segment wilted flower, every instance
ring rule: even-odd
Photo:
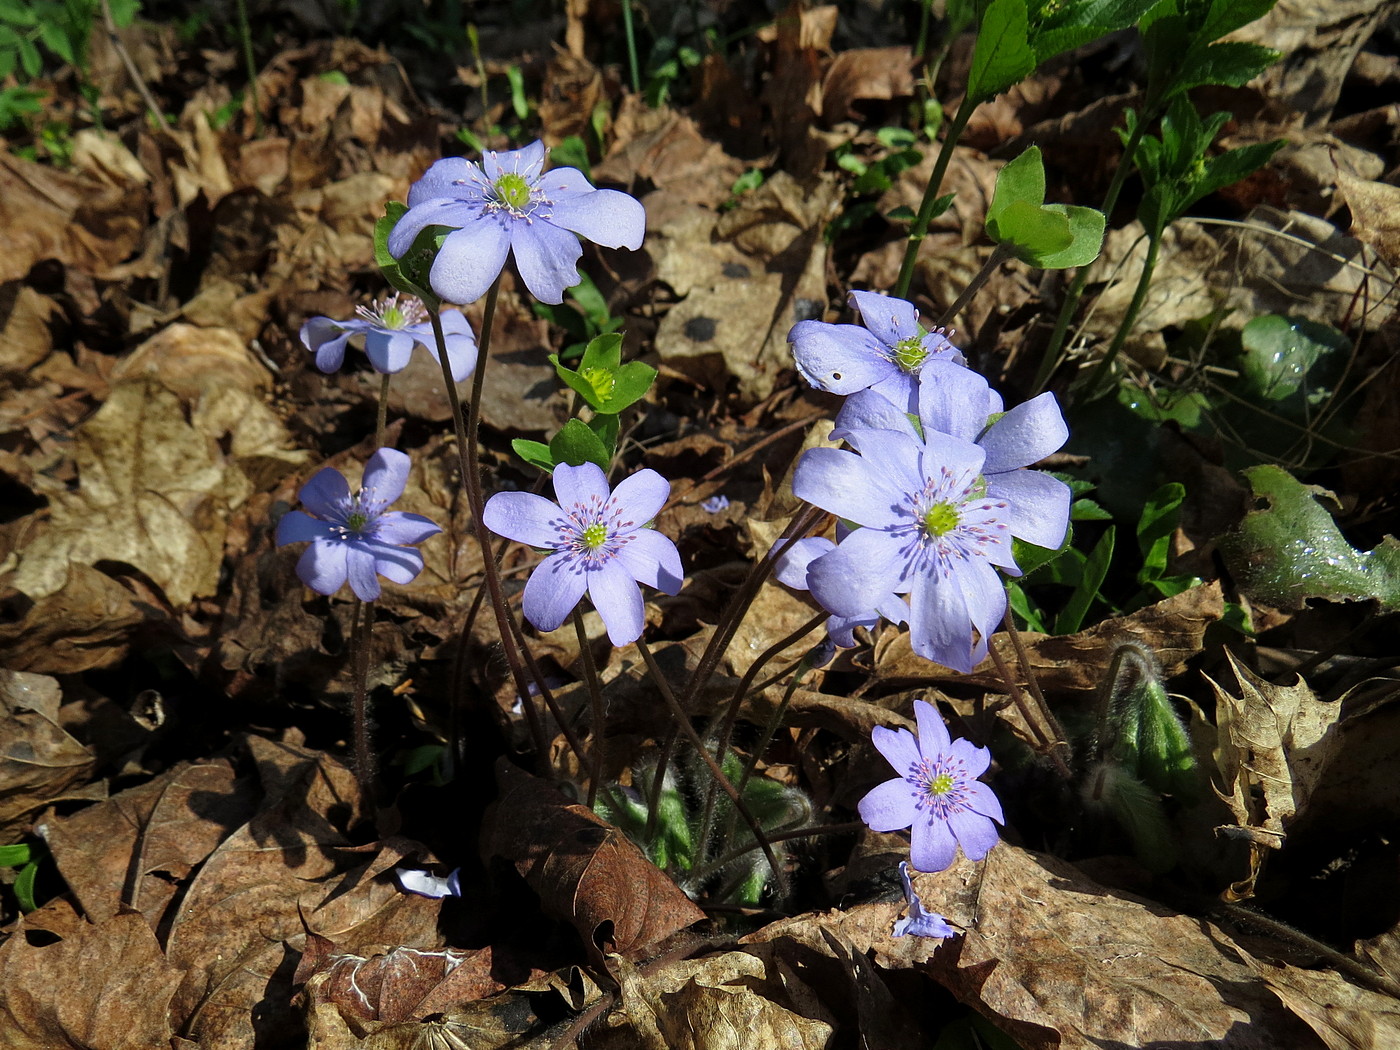
[[[701,501],[700,504],[701,509],[710,514],[717,514],[722,512],[730,506],[730,501],[724,494],[717,494]]]
[[[338,370],[342,364],[347,343],[352,336],[363,335],[366,353],[374,369],[382,374],[396,373],[407,367],[414,345],[422,345],[437,361],[438,350],[426,309],[416,297],[396,294],[382,301],[375,301],[371,307],[357,307],[358,318],[342,321],[320,316],[308,319],[300,329],[300,342],[315,354],[316,367],[327,374]],[[469,323],[459,310],[447,309],[441,315],[450,370],[454,380],[459,382],[471,374],[476,364],[476,342]]]
[[[377,600],[381,592],[378,575],[400,584],[410,583],[424,567],[421,553],[409,545],[419,543],[442,530],[425,516],[386,509],[403,493],[410,466],[409,455],[382,447],[370,458],[364,471],[362,487],[353,495],[343,474],[332,468],[323,468],[302,487],[299,498],[311,513],[295,510],[284,515],[277,524],[276,541],[279,546],[300,541],[312,541],[297,563],[297,574],[306,585],[324,596],[333,594],[348,580],[353,592],[363,601]]]
[[[905,622],[908,617],[908,605],[891,590],[878,601],[876,606],[857,615],[841,616],[834,614],[828,618],[826,625],[829,637],[838,647],[849,648],[856,644],[853,632],[856,627],[873,628],[882,618],[897,624]],[[809,590],[807,575],[811,563],[836,549],[837,544],[821,536],[796,540],[780,558],[774,570],[774,578],[779,582],[796,590]]]
[[[801,320],[792,329],[788,337],[798,370],[813,387],[846,396],[869,387],[912,413],[916,406],[916,381],[925,364],[937,360],[962,364],[962,355],[948,340],[943,329],[925,330],[919,323],[917,310],[912,303],[871,292],[851,291],[847,299],[862,317],[864,326]]]
[[[586,592],[602,619],[614,646],[628,645],[642,635],[645,608],[638,583],[645,583],[671,595],[680,592],[683,572],[674,542],[647,526],[669,497],[670,484],[654,470],[644,469],[623,480],[612,492],[603,471],[593,462],[579,466],[557,465],[552,476],[558,504],[538,495],[521,492],[498,492],[487,501],[482,521],[496,534],[552,551],[526,582],[522,605],[526,618],[538,629],[549,632],[560,626]]]
[[[946,921],[942,915],[926,910],[912,883],[909,863],[901,861],[898,866],[908,907],[907,916],[895,922],[892,933],[895,938],[909,935],[941,939],[945,939],[953,936],[957,933]]]
[[[911,861],[916,869],[927,872],[943,871],[953,863],[958,845],[969,860],[981,860],[999,840],[994,823],[1004,823],[1001,805],[989,787],[977,780],[990,765],[990,751],[961,739],[953,742],[935,707],[924,701],[914,701],[918,738],[905,729],[893,730],[877,725],[872,732],[872,743],[901,776],[876,786],[857,803],[861,818],[873,831],[886,832],[911,827]]]
[[[460,868],[455,869],[445,877],[435,876],[421,869],[395,868],[394,874],[402,890],[406,892],[435,899],[447,897],[460,897],[462,894],[460,882]]]
[[[576,264],[582,253],[578,235],[609,247],[640,248],[645,228],[645,211],[635,199],[620,191],[595,189],[578,169],[563,167],[544,172],[545,146],[540,140],[520,150],[484,153],[480,166],[459,157],[438,160],[408,192],[408,209],[389,234],[387,249],[396,258],[402,258],[420,232],[430,226],[452,227],[434,258],[429,277],[432,288],[444,301],[471,303],[487,293],[513,250],[518,270],[531,294],[543,303],[562,303],[564,290],[580,282]]]

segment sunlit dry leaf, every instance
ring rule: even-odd
[[[1311,1046],[1308,1033],[1270,994],[1226,934],[1201,920],[1093,882],[1074,866],[1047,855],[1028,852],[1002,842],[979,864],[960,858],[944,873],[917,876],[915,886],[927,907],[944,915],[963,935],[944,941],[890,935],[904,902],[859,905],[841,912],[817,913],[780,921],[744,939],[770,943],[780,952],[784,938],[796,942],[795,948],[830,953],[823,929],[868,952],[882,968],[913,968],[931,977],[1007,1031],[1027,1050],[1088,1050],[1107,1046],[1206,1045],[1223,1050],[1299,1050]]]
[[[1377,181],[1363,180],[1337,167],[1336,172],[1337,183],[1350,209],[1352,218],[1351,231],[1356,238],[1368,244],[1392,267],[1400,267],[1400,187]]]
[[[230,328],[204,328],[186,324],[174,324],[163,329],[144,342],[123,359],[113,371],[113,382],[150,377],[191,404],[203,394],[224,387],[233,387],[251,391],[264,391],[270,387],[272,376],[249,350],[246,341]]]
[[[621,1006],[611,1020],[613,1029],[603,1043],[608,1047],[636,1046],[651,1050],[778,1050],[783,1047],[826,1047],[834,1027],[831,1015],[805,1016],[783,1002],[788,998],[783,983],[758,954],[738,950],[698,960],[685,960],[642,972],[623,959],[614,959],[620,981]]]
[[[27,285],[8,284],[0,289],[0,317],[4,318],[0,328],[0,376],[17,379],[45,358],[53,348],[54,340],[50,325],[61,312],[56,302]]]
[[[720,144],[702,135],[694,119],[666,107],[650,107],[638,96],[628,95],[624,99],[614,130],[618,141],[612,152],[592,170],[596,180],[628,185],[636,178],[646,179],[657,189],[686,203],[710,208],[728,196],[730,189],[744,170],[743,162],[726,154]]]
[[[852,48],[838,53],[827,70],[822,84],[821,115],[828,124],[857,117],[850,107],[857,100],[889,100],[913,95],[912,55],[908,47]]]
[[[169,1046],[174,1035],[169,1006],[180,976],[166,961],[153,932],[140,915],[127,912],[99,925],[83,925],[56,943],[35,947],[25,937],[23,926],[0,947],[0,1023],[6,1050],[110,1050],[143,1050]]]
[[[43,675],[0,669],[0,844],[15,841],[28,830],[28,818],[91,773],[94,756],[58,724],[60,688],[56,680]]]
[[[181,607],[195,596],[212,593],[217,583],[230,482],[246,485],[240,472],[233,478],[212,443],[188,423],[177,396],[151,379],[120,383],[98,413],[78,430],[75,453],[80,479],[78,491],[53,495],[50,527],[23,550],[14,585],[37,600],[62,588],[70,562],[120,561],[134,565],[162,587],[171,603]]]
[[[1228,804],[1239,825],[1268,832],[1265,844],[1282,847],[1288,826],[1307,806],[1311,795],[1335,753],[1337,738],[1335,730],[1342,704],[1322,702],[1300,676],[1291,686],[1275,685],[1256,675],[1227,650],[1226,655],[1237,686],[1233,692],[1207,677],[1217,700],[1216,716],[1218,735],[1215,756],[1221,779],[1216,792]]]
[[[590,952],[636,953],[704,917],[703,913],[621,833],[581,805],[571,803],[556,790],[503,759],[496,765],[501,797],[487,810],[482,835],[484,855],[508,858],[539,896],[545,912],[573,923]]]

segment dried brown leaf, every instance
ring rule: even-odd
[[[1350,209],[1352,218],[1351,233],[1358,239],[1368,244],[1392,267],[1400,267],[1400,187],[1381,182],[1358,178],[1338,167],[1336,171],[1337,183]]]
[[[115,665],[127,655],[132,638],[143,625],[163,618],[163,609],[140,601],[116,580],[86,564],[69,563],[66,579],[58,590],[34,603],[17,623],[0,624],[0,662],[11,669],[50,674],[70,674]]]
[[[1329,1050],[1371,1050],[1400,1046],[1400,1004],[1392,997],[1352,984],[1333,970],[1308,970],[1286,964],[1276,965],[1256,961],[1255,966],[1270,990],[1317,1034]]]
[[[1336,752],[1338,737],[1336,726],[1343,705],[1320,701],[1300,675],[1291,686],[1276,685],[1258,676],[1227,650],[1226,654],[1236,686],[1230,691],[1206,676],[1216,697],[1217,742],[1214,756],[1222,778],[1216,792],[1228,804],[1239,825],[1267,833],[1260,841],[1275,848],[1283,846],[1287,826],[1306,809],[1313,791]]]
[[[85,780],[92,768],[95,757],[57,723],[60,689],[57,680],[36,674],[0,669],[0,844],[15,841],[28,830],[29,817],[72,786]]]
[[[851,49],[837,54],[828,68],[822,84],[821,113],[824,121],[830,124],[859,117],[851,108],[856,100],[890,100],[913,95],[912,54],[907,46]]]
[[[7,1050],[143,1050],[169,1046],[174,1035],[169,1007],[181,975],[168,964],[150,927],[140,915],[126,912],[98,925],[80,925],[57,942],[35,947],[26,936],[23,919],[18,930],[0,947],[0,1024]]]
[[[704,913],[621,833],[581,805],[573,804],[551,786],[502,759],[496,765],[500,797],[488,810],[483,825],[483,854],[508,859],[539,895],[545,912],[573,923],[587,947],[601,959],[601,953],[634,954],[704,917]]]

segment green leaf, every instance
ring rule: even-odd
[[[39,74],[42,64],[39,52],[28,39],[21,37],[17,41],[18,45],[20,64],[27,77],[32,78]]]
[[[564,462],[571,466],[579,466],[586,462],[594,462],[606,473],[610,467],[611,457],[598,435],[583,422],[577,418],[568,420],[548,445],[555,466]]]
[[[548,445],[537,441],[522,439],[512,439],[512,448],[519,457],[527,463],[551,474],[556,464]]]
[[[35,887],[39,866],[38,861],[32,861],[20,870],[16,877],[14,884],[14,890],[19,907],[26,913],[34,911],[38,907],[35,895]]]
[[[1317,496],[1331,494],[1303,485],[1279,467],[1262,465],[1244,471],[1256,498],[1268,502],[1268,507],[1248,513],[1237,531],[1220,540],[1230,570],[1245,591],[1252,596],[1281,608],[1299,608],[1306,599],[1359,600],[1378,599],[1385,608],[1400,608],[1400,544],[1389,535],[1371,552],[1361,552],[1350,546]]]
[[[998,219],[987,219],[987,232],[992,239],[1011,248],[1016,257],[1029,264],[1039,266],[1042,258],[1050,258],[1070,247],[1073,237],[1067,217],[1043,206],[1039,207],[1024,201],[1014,201],[1005,207]]]
[[[1070,0],[1066,2],[1041,4],[1042,12],[1030,28],[1030,42],[1038,63],[1042,63],[1051,57],[1137,23],[1158,0]]]
[[[24,844],[15,844],[11,845],[0,846],[0,867],[19,867],[28,863],[31,859],[31,848]]]
[[[1199,49],[1188,55],[1176,69],[1171,88],[1166,97],[1178,95],[1199,86],[1212,85],[1243,86],[1280,58],[1281,52],[1255,44],[1240,42],[1222,42]]]
[[[1116,527],[1110,526],[1086,558],[1079,582],[1065,606],[1056,618],[1053,634],[1071,634],[1079,630],[1107,574],[1114,547]]]
[[[44,22],[38,27],[40,38],[50,51],[64,62],[72,65],[77,63],[72,42],[62,28],[53,22]]]
[[[0,0],[0,20],[15,25],[26,27],[33,27],[37,21],[37,14],[31,5],[17,2],[17,0]]]
[[[1035,70],[1036,57],[1029,44],[1026,0],[992,0],[985,13],[978,31],[966,90],[969,101],[978,102],[987,100],[1017,83]]]
[[[1144,584],[1164,576],[1166,571],[1171,537],[1176,527],[1179,516],[1179,509],[1186,495],[1185,487],[1179,483],[1172,482],[1164,485],[1152,493],[1143,509],[1136,528],[1137,542],[1143,558],[1143,565],[1137,575],[1138,582]]]
[[[609,333],[597,337],[589,343],[576,370],[563,365],[555,354],[549,358],[561,380],[580,395],[589,406],[601,414],[616,415],[643,397],[656,377],[656,370],[642,362],[634,361],[620,366],[622,335]]]
[[[1070,515],[1070,521],[1112,520],[1113,515],[1108,510],[1092,499],[1082,498],[1074,501],[1071,506]]]
[[[125,28],[132,24],[141,6],[140,0],[112,0],[109,6],[114,21],[118,28]]]
[[[1059,548],[1053,550],[1041,547],[1013,537],[1012,548],[1013,558],[1022,573],[1022,579],[1029,577],[1039,569],[1053,562],[1070,549],[1073,533],[1072,528],[1067,528],[1065,537]]]
[[[1061,269],[1084,266],[1096,259],[1101,251],[1105,230],[1105,215],[1096,209],[1082,206],[1051,204],[1042,206],[1043,210],[1064,215],[1068,223],[1071,239],[1070,245],[1061,250],[1041,255],[1035,264],[1044,269]]]
[[[1019,583],[1012,581],[1007,586],[1008,603],[1013,612],[1020,618],[1026,629],[1048,635],[1049,630],[1043,619],[1043,614],[1027,595]]]
[[[1324,324],[1280,315],[1265,315],[1251,319],[1241,332],[1242,376],[1246,383],[1245,390],[1254,397],[1275,401],[1282,400],[1296,393],[1308,379],[1310,372],[1319,360],[1337,351],[1349,350],[1352,344],[1342,333]]]
[[[390,201],[385,204],[385,214],[376,221],[374,232],[374,251],[376,263],[386,281],[395,289],[420,298],[427,309],[435,311],[441,308],[441,301],[431,289],[429,278],[431,267],[443,238],[453,230],[449,227],[431,226],[421,231],[410,247],[400,259],[395,259],[388,251],[387,240],[391,231],[408,209],[402,202]]]
[[[997,175],[993,199],[987,211],[987,228],[990,234],[993,221],[997,220],[1010,204],[1020,201],[1038,207],[1043,203],[1046,191],[1045,176],[1041,152],[1037,146],[1031,146],[1005,165]]]
[[[616,453],[618,438],[620,431],[620,419],[618,415],[604,414],[598,414],[586,424],[597,435],[608,454],[609,462]]]

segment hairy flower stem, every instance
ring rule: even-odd
[[[944,328],[952,322],[960,311],[964,309],[974,296],[1003,262],[1014,256],[1014,249],[1008,242],[1001,242],[996,245],[993,251],[979,271],[968,284],[956,300],[936,323],[937,327]]]
[[[587,805],[592,810],[605,770],[606,746],[605,728],[606,714],[598,675],[580,608],[576,605],[572,614],[588,691],[593,725],[592,730],[592,771],[587,793]]]
[[[714,723],[707,727],[704,737],[716,739],[715,756],[722,768],[732,741],[733,732],[742,703],[759,671],[775,657],[825,622],[829,614],[824,609],[759,655],[751,665],[741,680],[723,714],[717,733],[713,733]],[[717,800],[716,787],[713,783],[707,793],[702,812],[700,842],[708,841],[715,804]],[[753,761],[767,748],[766,736],[761,746],[755,749]],[[743,776],[743,782],[747,781],[752,764]],[[802,674],[800,670],[794,680]]]
[[[813,825],[799,828],[773,831],[768,836],[768,842],[775,843],[800,838],[810,838],[819,836],[857,833],[867,828],[863,822],[856,821],[847,823],[824,825]],[[690,874],[690,878],[696,881],[702,881],[760,847],[758,843],[748,843],[712,861],[696,867]]]
[[[367,708],[368,704],[367,684],[375,605],[373,601],[363,602],[356,597],[352,611],[351,653],[354,688],[352,703],[353,741],[354,752],[353,769],[360,792],[362,805],[367,815],[374,812],[377,793],[377,764],[370,744]]]
[[[257,68],[254,55],[251,29],[247,9],[246,0],[236,0],[236,9],[239,33],[242,44],[243,52],[254,116],[255,137],[261,137],[263,131],[257,74]]]
[[[896,286],[891,294],[895,299],[907,299],[919,249],[931,223],[942,183],[955,149],[956,143],[980,100],[965,96],[955,116],[946,130],[943,144],[919,208],[908,235],[908,241]]]
[[[763,829],[733,785],[707,750],[691,722],[689,716],[676,698],[643,637],[639,637],[635,644],[648,668],[653,680],[672,713],[677,727],[685,735],[709,770],[716,783],[725,791],[763,850],[774,876],[780,895],[786,896],[788,889],[788,881]]]
[[[483,557],[483,571],[506,661],[516,685],[539,760],[548,760],[547,742],[538,713],[530,697],[529,682],[517,643],[513,613],[505,598],[498,565],[491,549],[491,534],[483,522],[484,496],[478,461],[478,434],[482,393],[500,281],[499,275],[487,293],[471,395],[465,418],[450,364],[440,315],[437,310],[428,311],[456,433],[460,472],[473,522],[473,529]],[[542,694],[546,687],[542,677],[537,677],[537,685]]]
[[[1043,391],[1058,363],[1070,323],[1087,282],[1089,268],[1085,266],[1077,269],[1075,276],[1066,292],[1050,338],[1042,357],[1031,391],[1032,395],[1037,395]],[[1101,208],[1106,217],[1110,216],[1128,175],[1135,169],[1133,160],[1143,135],[1155,116],[1149,119],[1145,112],[1143,121],[1136,123],[1125,146],[1122,160],[1115,170]]]
[[[375,445],[376,449],[383,447],[384,437],[387,420],[387,404],[390,386],[391,375],[387,372],[382,377],[376,417]]]
[[[1062,754],[1063,741],[1058,738],[1058,723],[1053,723],[1053,730],[1048,734],[1041,713],[1032,710],[1025,693],[1005,662],[995,645],[989,643],[988,652],[1007,689],[1010,698],[1035,738],[1037,751],[1048,757],[1060,775],[1067,780],[1073,779],[1073,775]]]
[[[1084,397],[1089,400],[1093,399],[1106,384],[1111,375],[1112,366],[1133,328],[1146,298],[1155,267],[1162,238],[1162,229],[1148,232],[1149,240],[1147,254],[1139,280],[1132,299],[1111,343],[1084,387]]]

